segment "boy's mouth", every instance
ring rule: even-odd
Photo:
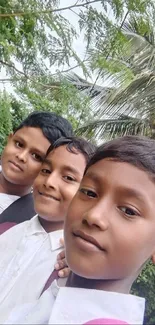
[[[8,162],[18,170],[23,171],[23,168],[18,164],[12,161],[10,161]]]
[[[39,195],[44,196],[44,197],[58,201],[59,201],[61,200],[56,197],[50,194],[49,194],[42,192],[38,191]]]
[[[78,231],[74,231],[73,234],[76,237],[83,240],[84,241],[93,245],[98,249],[102,251],[106,251],[105,250],[95,238],[91,236],[80,230],[76,230]]]

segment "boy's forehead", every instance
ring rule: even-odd
[[[81,154],[81,156],[85,156],[83,154],[78,151],[74,148],[70,150],[67,146],[68,145],[64,144],[59,146],[55,148],[54,148],[50,151],[46,157],[47,159],[52,161],[54,156],[59,155],[61,155],[62,160],[64,159],[68,159],[70,156],[70,160],[71,158],[74,159],[78,158]]]
[[[118,161],[106,158],[99,161],[92,165],[88,168],[84,177],[91,180],[97,184],[101,185],[107,183],[122,188],[129,188],[134,191],[134,190],[145,193],[148,191],[153,194],[152,195],[155,202],[155,183],[147,172],[129,163],[125,162]]]
[[[33,143],[37,144],[39,146],[40,144],[41,146],[43,142],[46,143],[44,142],[48,143],[48,148],[50,144],[49,140],[44,136],[44,135],[41,129],[37,127],[22,127],[22,128],[16,131],[13,135],[14,139],[15,137],[19,137],[24,140],[29,142],[30,144]]]
[[[51,151],[50,151],[46,157],[45,162],[51,165],[52,163],[57,161],[57,166],[61,166],[68,167],[68,169],[71,168],[76,172],[78,172],[78,171],[83,174],[86,165],[86,161],[85,158],[83,154],[77,151],[73,152],[68,149],[66,145],[63,145],[56,148],[55,148]]]
[[[23,136],[21,135],[26,134],[28,135],[33,133],[35,135],[41,134],[39,135],[43,137],[45,138],[45,137],[41,129],[41,128],[38,127],[24,126],[23,127],[17,130],[13,135],[16,136],[14,135],[18,135]]]

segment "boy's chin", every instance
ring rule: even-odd
[[[68,266],[74,275],[78,276],[78,277],[92,280],[93,279],[97,279],[98,276],[97,275],[95,271],[95,269],[94,271],[92,267],[90,270],[90,267],[80,262],[79,259],[75,260],[74,260],[68,256],[66,256],[66,261],[67,259]]]
[[[23,182],[23,176],[21,177],[17,174],[16,173],[12,173],[9,171],[5,173],[3,173],[3,177],[4,177],[6,181],[15,186],[19,185],[20,186],[30,186],[24,183],[26,182]]]
[[[60,219],[56,216],[47,215],[46,213],[46,215],[40,211],[41,212],[37,211],[39,212],[36,211],[36,215],[37,213],[39,217],[39,219],[41,219],[46,222],[51,223],[55,223],[64,221],[62,219],[58,220]]]

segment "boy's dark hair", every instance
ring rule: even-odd
[[[15,133],[20,129],[24,127],[30,127],[39,128],[41,129],[44,136],[52,143],[54,142],[61,137],[64,137],[73,136],[73,130],[71,124],[64,118],[52,112],[46,112],[36,111],[32,113],[27,117],[27,118],[23,120],[19,126],[14,130],[14,134]]]
[[[56,142],[51,145],[47,151],[46,156],[54,149],[59,147],[62,146],[66,145],[67,150],[72,153],[77,154],[77,152],[79,152],[83,154],[86,160],[86,163],[89,163],[88,162],[94,153],[96,148],[96,146],[83,138],[79,137],[70,137],[68,138],[59,138]]]
[[[98,148],[93,156],[89,162],[86,168],[87,169],[92,165],[101,160],[107,158],[111,158],[115,160],[129,163],[141,169],[146,171],[151,174],[155,174],[155,140],[140,136],[126,136],[124,137],[115,139],[108,142],[98,147]]]

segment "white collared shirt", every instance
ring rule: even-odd
[[[145,303],[145,299],[128,294],[122,294],[114,292],[109,292],[100,290],[88,289],[75,288],[71,288],[63,287],[65,288],[60,288],[53,306],[48,324],[84,324],[89,321],[92,321],[96,319],[113,320],[107,324],[119,324],[119,320],[125,322],[128,324],[143,324],[144,313]]]
[[[38,300],[32,303],[16,307],[11,313],[5,324],[83,324],[91,320],[102,318],[103,319],[110,319],[117,320],[118,325],[120,320],[130,324],[143,324],[144,311],[145,307],[145,299],[128,294],[123,294],[112,292],[107,292],[99,290],[73,288],[63,287],[59,288],[56,281],[54,281],[51,286]]]
[[[34,216],[31,220],[22,223],[10,229],[0,236],[0,325],[7,319],[8,315],[15,306],[25,303],[30,303],[38,299],[47,280],[53,270],[56,259],[61,247],[60,240],[63,236],[63,232],[62,230],[46,233],[39,221],[38,216]]]

